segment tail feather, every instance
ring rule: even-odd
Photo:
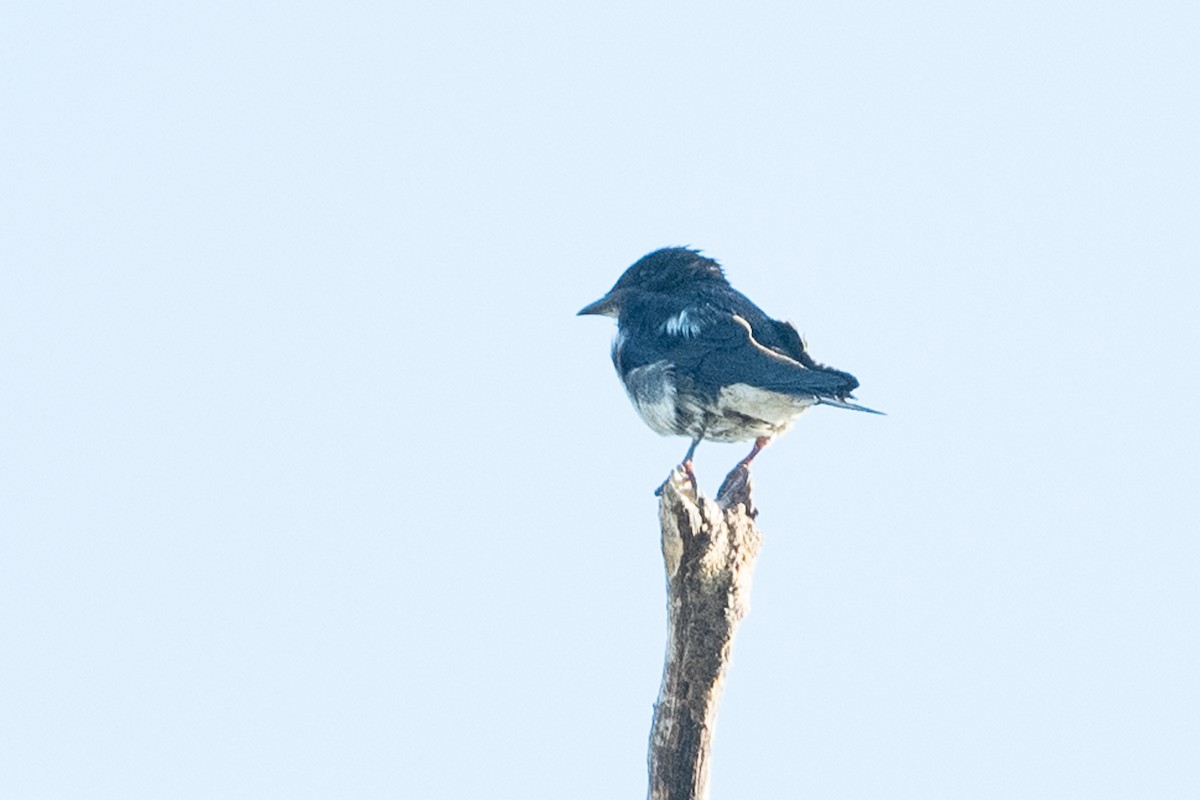
[[[853,403],[848,402],[844,399],[840,398],[824,396],[817,396],[817,404],[822,405],[829,405],[834,407],[881,415],[886,415],[886,413]]]

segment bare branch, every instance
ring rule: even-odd
[[[680,468],[673,472],[661,489],[660,514],[663,553],[668,581],[668,638],[661,689],[654,713],[649,752],[649,800],[705,800],[708,796],[709,761],[716,714],[729,661],[735,628],[747,611],[753,564],[761,545],[761,535],[755,527],[749,470],[741,465],[726,477],[716,502],[697,493],[690,478]]]

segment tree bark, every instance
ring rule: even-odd
[[[668,584],[668,638],[661,688],[654,712],[648,759],[650,800],[707,800],[710,757],[716,714],[729,661],[735,628],[748,610],[752,568],[763,538],[753,523],[757,513],[752,504],[749,470],[741,465],[726,477],[715,501],[699,494],[683,469],[676,469],[660,489],[660,518],[663,552]]]

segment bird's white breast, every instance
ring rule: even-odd
[[[666,361],[660,361],[630,370],[624,377],[624,383],[628,394],[637,412],[650,428],[661,435],[678,435],[677,392],[673,373]]]

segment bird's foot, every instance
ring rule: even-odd
[[[688,458],[679,465],[678,469],[682,470],[690,483],[694,494],[698,499],[699,495],[698,481],[694,472],[692,460]],[[665,482],[654,491],[654,496],[658,497],[662,495],[663,488],[666,484]]]
[[[691,483],[693,491],[696,497],[699,497],[699,491],[698,482],[693,467],[693,463],[690,457],[681,464],[681,466]]]

